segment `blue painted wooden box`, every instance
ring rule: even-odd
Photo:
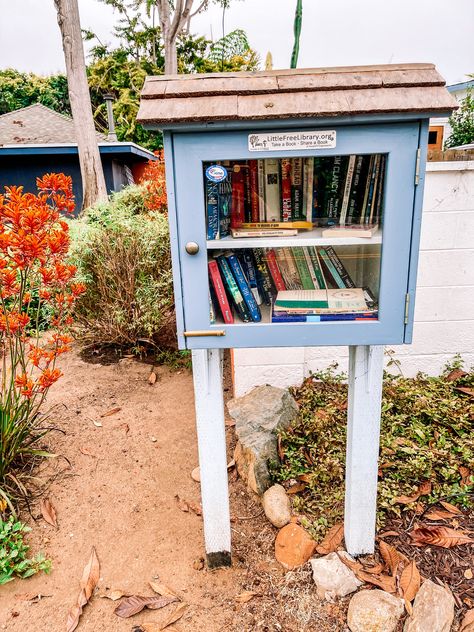
[[[164,130],[164,140],[179,348],[203,348],[398,344],[411,342],[429,116],[450,114],[455,104],[439,74],[430,63],[365,67],[150,77],[145,82],[138,120],[148,128]],[[230,218],[236,236],[228,235]]]

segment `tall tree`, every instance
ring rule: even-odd
[[[54,0],[57,13],[57,18],[61,33],[67,76],[69,96],[72,114],[75,125],[82,181],[83,195],[83,208],[87,208],[99,201],[107,198],[107,192],[94,123],[87,77],[78,6],[78,0]]]

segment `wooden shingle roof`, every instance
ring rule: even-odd
[[[433,64],[396,64],[390,65],[364,66],[228,73],[157,76],[147,77],[142,92],[138,120],[142,124],[156,126],[190,122],[263,120],[268,119],[310,118],[352,115],[395,113],[449,113],[456,107],[456,103],[445,87],[445,82]]]

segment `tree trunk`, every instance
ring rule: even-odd
[[[78,0],[54,0],[57,13],[58,22],[61,32],[67,75],[68,89],[73,119],[75,125],[80,167],[82,179],[83,198],[82,209],[86,208],[98,202],[107,198],[107,190],[97,140],[87,79],[84,52],[82,40],[78,4]]]
[[[176,41],[165,41],[164,49],[165,57],[165,75],[178,74],[177,51]]]

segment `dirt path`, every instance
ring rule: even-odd
[[[92,546],[96,547],[101,564],[100,595],[115,588],[131,594],[152,595],[148,582],[157,578],[178,592],[190,606],[186,614],[171,630],[212,632],[226,630],[343,630],[339,611],[331,612],[318,602],[310,585],[308,571],[284,575],[272,558],[274,531],[259,514],[260,508],[235,478],[231,484],[231,503],[233,516],[258,518],[233,522],[233,568],[211,572],[194,568],[203,553],[202,520],[192,513],[184,513],[178,508],[175,493],[188,501],[199,502],[199,485],[191,479],[190,472],[198,464],[194,420],[192,377],[188,371],[173,372],[160,367],[156,385],[147,383],[151,366],[126,359],[108,366],[86,363],[75,353],[65,358],[61,367],[65,375],[50,395],[49,404],[58,404],[52,419],[66,434],[49,435],[48,446],[69,461],[57,461],[66,474],[53,483],[48,494],[58,513],[58,531],[38,519],[31,538],[32,551],[42,550],[53,563],[53,572],[48,576],[42,574],[25,581],[16,580],[0,588],[0,629],[15,632],[63,632],[68,611],[77,596],[80,577]],[[83,632],[130,632],[134,626],[148,622],[163,622],[174,605],[161,611],[145,611],[130,619],[121,619],[112,613],[117,603],[96,596],[85,610],[78,631]],[[247,604],[236,604],[235,596],[249,588],[260,594]],[[48,595],[38,603],[27,601],[25,593]],[[100,416],[115,408],[122,409],[108,417]],[[294,590],[302,582],[306,587],[303,593]],[[38,508],[32,513],[39,518]]]

